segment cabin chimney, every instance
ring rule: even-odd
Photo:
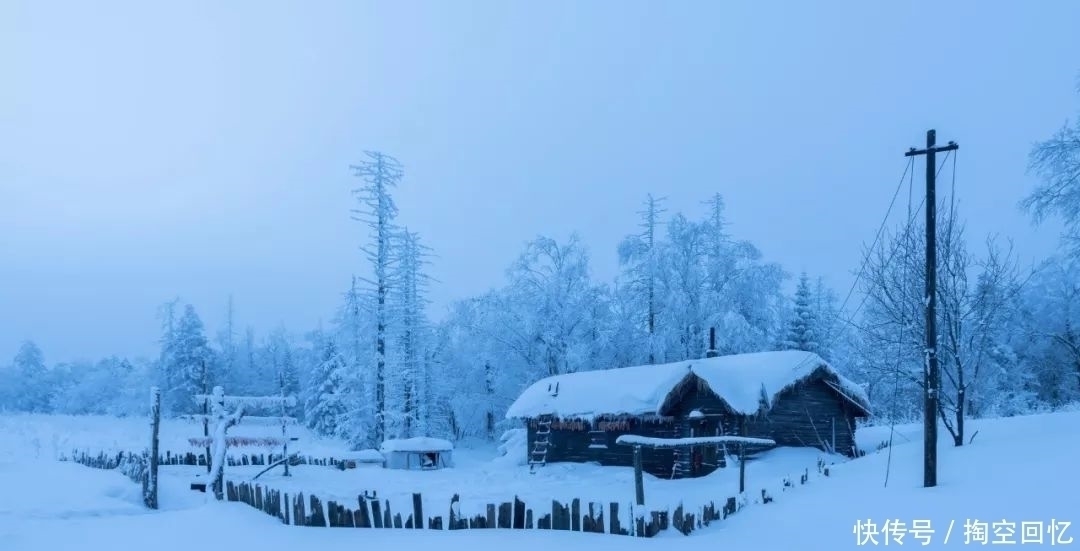
[[[719,355],[716,349],[716,332],[715,327],[711,327],[709,334],[709,348],[706,353],[706,358],[713,358]]]

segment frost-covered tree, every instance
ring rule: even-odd
[[[785,348],[792,350],[798,350],[817,353],[821,352],[819,333],[820,325],[808,276],[804,271],[800,276],[795,295],[792,315],[789,324]]]
[[[1080,261],[1060,256],[1046,260],[1026,285],[1021,303],[1022,331],[1017,332],[1017,342],[1014,347],[1030,369],[1033,389],[1040,401],[1053,409],[1080,402]]]
[[[646,198],[643,210],[638,213],[642,219],[639,225],[640,233],[628,236],[618,245],[618,256],[622,271],[621,277],[629,309],[633,310],[630,320],[641,320],[639,325],[633,326],[643,333],[645,356],[635,363],[646,361],[650,364],[656,363],[658,346],[657,324],[662,302],[660,285],[662,280],[661,250],[660,241],[662,236],[659,232],[660,216],[665,212],[662,206],[665,199],[648,194]]]
[[[345,400],[343,377],[347,368],[345,360],[338,350],[332,337],[325,339],[319,363],[311,374],[310,385],[313,389],[308,398],[305,409],[305,420],[308,427],[323,436],[341,436],[340,429],[347,411]]]
[[[300,379],[293,345],[287,332],[282,326],[269,333],[266,348],[266,355],[272,375],[272,386],[267,395],[279,395],[283,397],[298,397],[300,390]],[[299,417],[301,413],[294,408],[285,408],[284,415]]]
[[[166,390],[174,413],[197,413],[201,405],[192,398],[197,394],[208,394],[214,386],[215,380],[212,368],[214,359],[206,337],[203,323],[191,304],[184,306],[184,312],[176,323],[172,341],[169,347],[171,351],[170,364],[166,370],[174,375],[175,385]]]
[[[220,380],[232,393],[242,388],[246,375],[240,367],[240,350],[235,322],[235,315],[233,298],[230,294],[226,303],[224,324],[218,332],[216,338],[218,348],[216,372]]]
[[[358,284],[358,279],[354,276],[348,289],[343,296],[344,300],[334,320],[333,335],[347,368],[341,376],[343,402],[346,406],[346,411],[338,428],[338,433],[357,449],[378,446],[380,442],[376,440],[372,428],[375,424],[374,375],[371,350],[374,346],[374,318],[371,314],[373,299],[363,294]]]
[[[388,332],[388,302],[391,286],[392,240],[396,231],[394,223],[397,210],[390,193],[403,176],[403,169],[397,160],[380,152],[365,151],[366,160],[352,167],[357,177],[362,179],[363,185],[353,191],[361,205],[353,211],[355,219],[364,223],[371,231],[370,238],[374,242],[362,249],[371,263],[374,274],[374,280],[375,354],[374,390],[375,408],[374,440],[380,442],[387,436],[386,423],[387,350]]]
[[[664,245],[663,264],[665,313],[662,317],[667,361],[702,357],[705,353],[709,328],[716,328],[718,337],[717,348],[722,355],[771,349],[780,337],[782,328],[780,322],[785,300],[781,292],[781,285],[786,275],[778,264],[762,262],[762,253],[750,242],[733,240],[725,229],[722,198],[716,195],[709,202],[709,215],[702,221],[695,221],[678,213],[668,221],[667,241]]]
[[[16,399],[17,409],[26,412],[40,413],[49,412],[52,391],[51,382],[42,351],[33,341],[24,341],[14,358],[13,365],[16,377],[19,382],[17,386],[19,390]]]
[[[1034,217],[1037,222],[1055,215],[1061,218],[1066,228],[1065,241],[1074,256],[1080,256],[1080,117],[1071,122],[1067,121],[1052,137],[1035,145],[1030,153],[1030,168],[1042,181],[1029,196],[1021,203]]]
[[[574,234],[562,245],[552,238],[539,237],[530,242],[509,271],[510,287],[500,298],[510,318],[505,322],[516,325],[518,345],[539,375],[547,376],[596,368],[585,364],[594,301],[600,299],[600,293],[590,279],[588,255],[578,236]]]
[[[976,257],[969,252],[962,225],[951,207],[942,210],[938,222],[938,354],[941,377],[938,416],[958,447],[964,444],[965,422],[970,410],[981,411],[991,404],[985,401],[998,393],[1003,379],[993,376],[1009,366],[1003,363],[1011,356],[1003,328],[1011,325],[1010,302],[1016,295],[1016,268],[1010,254],[988,239],[986,256]],[[882,241],[885,246],[871,252],[866,270],[865,289],[869,296],[863,319],[868,363],[877,374],[871,380],[872,401],[886,405],[890,414],[902,418],[917,418],[925,392],[925,275],[923,229],[917,224],[911,224]]]
[[[181,378],[175,358],[176,310],[179,303],[179,298],[175,298],[162,304],[158,308],[157,314],[161,325],[159,340],[159,356],[157,362],[157,380],[160,387],[165,389],[165,397],[163,395],[164,411],[168,412],[172,410],[172,394],[170,390],[178,386]]]
[[[430,331],[425,312],[428,302],[426,293],[430,279],[425,269],[429,262],[430,249],[420,243],[419,236],[406,228],[400,234],[395,245],[395,262],[392,277],[391,313],[396,322],[395,354],[396,378],[394,386],[398,389],[400,409],[397,416],[399,435],[406,438],[427,433],[426,404],[430,398],[432,382],[428,370],[429,366],[426,355]]]

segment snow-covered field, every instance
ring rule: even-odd
[[[964,546],[985,524],[987,541],[1004,540],[1035,547],[1033,528],[1040,528],[1043,544],[1080,545],[1080,530],[1070,524],[1080,518],[1080,482],[1074,473],[1080,456],[1080,412],[970,422],[970,432],[979,431],[972,445],[954,449],[942,434],[938,488],[922,489],[920,426],[897,426],[893,448],[830,467],[830,477],[816,475],[818,452],[810,450],[776,450],[747,467],[751,504],[734,516],[693,534],[707,545],[763,548],[844,549],[857,547],[856,521],[880,530],[885,521],[902,521],[903,530],[892,530],[890,545],[923,545],[911,530],[913,521],[930,522],[929,546]],[[0,504],[0,549],[15,551],[72,548],[186,550],[209,541],[212,548],[232,547],[235,543],[270,551],[303,548],[331,551],[369,545],[513,546],[520,551],[553,547],[603,549],[667,546],[663,539],[682,536],[672,532],[659,541],[603,535],[542,531],[465,530],[452,532],[301,528],[281,525],[277,520],[241,504],[207,502],[207,495],[186,490],[186,474],[175,468],[162,477],[161,512],[148,512],[140,505],[137,487],[121,474],[53,461],[48,451],[93,446],[93,426],[104,428],[98,448],[141,441],[138,432],[125,436],[124,425],[143,430],[146,421],[19,416],[0,418],[0,430],[8,431],[0,461],[0,486],[6,493]],[[456,468],[433,472],[409,472],[369,469],[341,472],[326,468],[300,466],[287,481],[276,475],[267,481],[271,487],[297,487],[329,499],[339,496],[354,501],[357,490],[378,490],[381,496],[418,491],[433,500],[459,492],[465,502],[504,501],[520,494],[524,500],[572,497],[629,503],[633,489],[629,470],[582,465],[549,465],[534,476],[508,458],[493,461],[494,447],[457,450]],[[677,481],[646,480],[646,496],[653,505],[682,496],[689,506],[697,497],[721,498],[730,495],[738,475],[723,470],[705,479]],[[870,449],[888,437],[889,427],[862,428],[858,439]],[[863,546],[884,546],[884,536],[863,531]],[[766,486],[776,501],[768,504],[751,503]],[[243,480],[251,474],[238,467],[229,471],[233,480]],[[795,486],[784,491],[778,479],[792,475]],[[808,485],[797,481],[804,468],[812,470]]]
[[[148,448],[150,436],[148,417],[126,417],[17,414],[0,415],[0,429],[5,445],[0,447],[0,462],[27,456],[42,459],[55,459],[69,455],[75,450],[97,452],[139,451]],[[173,419],[162,419],[159,438],[162,455],[167,450],[173,452],[200,452],[189,444],[188,438],[202,437],[202,425],[197,422]],[[300,439],[290,445],[291,451],[318,457],[329,457],[342,452],[346,448],[342,443],[313,436],[304,426],[289,426],[289,435]],[[251,425],[241,424],[230,431],[230,436],[281,436],[280,426]],[[230,454],[279,452],[277,448],[230,448]]]

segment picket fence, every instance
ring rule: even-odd
[[[60,460],[74,462],[92,468],[107,470],[117,470],[139,485],[143,489],[144,503],[147,507],[156,508],[155,502],[149,487],[149,480],[150,462],[148,453],[119,452],[115,454],[107,454],[102,452],[95,454],[77,451],[68,457],[61,457]]]
[[[255,483],[226,482],[226,496],[229,501],[244,503],[277,518],[286,525],[318,527],[422,529],[441,530],[485,529],[546,529],[650,537],[670,528],[688,535],[694,530],[731,516],[741,508],[736,497],[731,497],[719,508],[713,503],[699,507],[692,513],[681,505],[672,511],[654,510],[638,515],[630,505],[629,518],[634,519],[630,526],[624,526],[620,514],[621,505],[616,502],[606,504],[573,499],[569,504],[554,500],[542,509],[530,507],[516,497],[510,502],[486,505],[486,513],[468,517],[459,513],[459,495],[452,496],[446,515],[424,513],[422,494],[412,493],[412,503],[403,509],[392,507],[389,501],[370,494],[359,495],[355,507],[300,493],[293,495]],[[605,523],[605,511],[609,515]]]
[[[112,454],[101,452],[95,453],[82,450],[74,450],[70,456],[61,457],[61,460],[69,460],[96,468],[113,469],[118,467],[122,458],[138,456],[148,459],[148,453],[119,452]],[[250,454],[231,454],[227,456],[226,461],[227,466],[266,466],[282,459],[283,455],[279,453],[252,453]],[[176,466],[208,466],[204,452],[199,454],[188,452],[176,453],[165,451],[159,455],[159,465]],[[297,455],[291,454],[294,458],[290,465],[308,465],[340,468],[346,461],[338,458]]]

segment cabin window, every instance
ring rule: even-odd
[[[608,449],[607,442],[608,440],[606,431],[589,431],[589,449]]]

